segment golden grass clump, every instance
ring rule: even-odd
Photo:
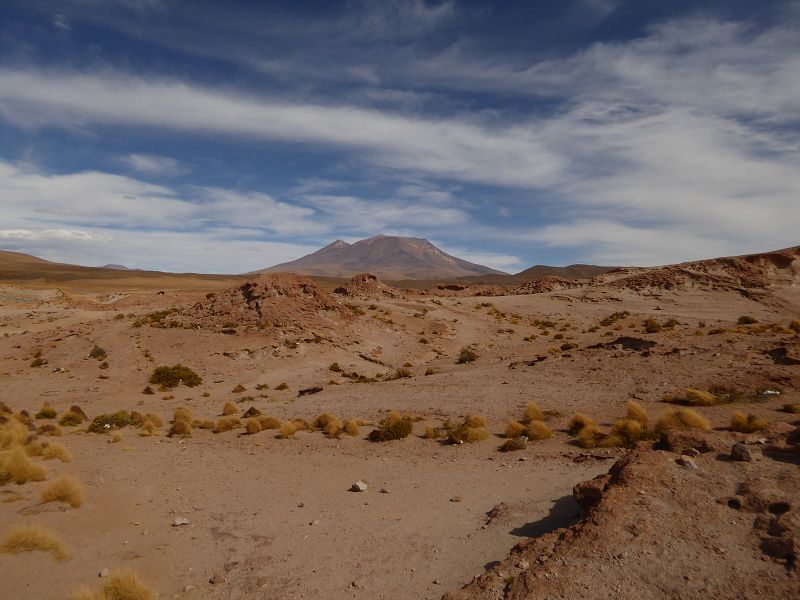
[[[439,439],[443,437],[445,432],[442,428],[430,426],[427,426],[424,433],[423,437],[426,439]]]
[[[73,508],[79,508],[83,503],[85,495],[85,489],[78,479],[71,475],[62,475],[48,483],[43,489],[41,493],[41,500],[43,503],[54,502],[63,502],[68,504]]]
[[[156,600],[158,595],[149,587],[134,573],[127,569],[116,569],[110,573],[108,577],[104,579],[99,591],[94,591],[90,588],[83,586],[73,591],[67,600]]]
[[[353,436],[357,436],[359,433],[359,420],[355,419],[348,419],[343,424],[343,431],[348,435]]]
[[[701,415],[692,409],[682,408],[666,410],[659,418],[655,426],[655,432],[661,432],[670,429],[693,429],[710,430],[710,423]]]
[[[478,415],[471,414],[466,417],[464,424],[469,427],[476,428],[485,428],[487,424],[485,417]]]
[[[170,437],[175,436],[180,436],[187,437],[191,436],[192,432],[192,425],[190,422],[180,419],[182,420],[175,420],[172,425],[170,429],[168,434]]]
[[[47,402],[45,402],[39,411],[36,413],[35,418],[37,419],[46,420],[55,419],[57,416],[57,411]]]
[[[573,415],[567,424],[567,429],[569,434],[575,436],[579,434],[585,427],[593,427],[596,431],[597,426],[594,420],[586,414],[578,412]]]
[[[230,402],[225,402],[222,412],[222,415],[225,416],[233,415],[238,413],[238,407],[234,403]]]
[[[482,427],[470,427],[466,424],[450,429],[448,438],[450,442],[459,444],[464,443],[474,443],[485,440],[487,439],[489,435],[486,429]]]
[[[145,413],[145,420],[149,420],[158,428],[163,427],[165,421],[159,415],[152,413]]]
[[[218,420],[214,429],[213,428],[213,432],[216,433],[226,432],[241,426],[241,421],[238,417],[228,416],[227,417],[223,417]]]
[[[334,416],[329,413],[322,413],[312,420],[311,426],[316,429],[324,430],[329,423],[338,419]]]
[[[595,423],[591,423],[583,426],[577,434],[577,442],[580,447],[585,448],[594,448],[598,446],[602,440],[604,436]]]
[[[209,429],[213,429],[216,427],[216,423],[213,420],[209,419],[201,419],[197,425],[198,428],[207,430]]]
[[[37,428],[37,433],[41,435],[54,436],[59,437],[63,435],[63,431],[60,426],[50,423],[46,423],[41,425]]]
[[[35,524],[23,524],[15,527],[7,533],[0,547],[0,552],[14,554],[35,551],[50,552],[57,561],[69,559],[69,555],[64,545],[52,530]]]
[[[278,434],[281,439],[287,439],[293,437],[298,430],[297,425],[292,421],[287,421],[282,424]]]
[[[139,432],[139,436],[146,437],[159,435],[159,429],[153,421],[147,418],[146,417],[140,428]]]
[[[25,445],[28,443],[31,433],[26,425],[16,418],[12,416],[0,429],[0,449],[7,449],[13,446],[20,445]]]
[[[517,437],[515,438],[509,438],[499,447],[499,451],[504,452],[523,450],[527,447],[527,442],[525,438]]]
[[[529,403],[526,407],[523,414],[522,423],[528,424],[534,421],[543,421],[545,416],[541,409],[534,403]]]
[[[304,419],[300,418],[296,418],[291,421],[295,426],[297,431],[313,431],[315,428]]]
[[[262,416],[258,418],[259,424],[262,430],[280,429],[282,422],[278,419],[271,416]]]
[[[173,421],[184,421],[190,424],[193,422],[193,416],[192,411],[185,407],[178,407],[174,409]]]
[[[694,388],[685,388],[685,400],[688,405],[693,406],[710,406],[718,403],[718,400],[716,396],[710,392],[696,389]]]
[[[800,333],[800,319],[795,319],[790,322],[788,328],[789,329],[796,333]]]
[[[46,477],[46,471],[42,466],[35,463],[29,458],[24,448],[18,445],[6,451],[0,453],[0,485],[11,482],[21,485],[31,481],[43,481]]]
[[[766,421],[758,418],[752,414],[745,415],[744,412],[736,411],[731,415],[730,430],[741,433],[751,433],[765,429],[768,426]]]
[[[63,463],[67,463],[71,461],[71,455],[67,449],[61,444],[51,442],[42,447],[41,455],[44,460],[58,459]]]
[[[599,445],[605,447],[632,447],[640,440],[648,439],[651,435],[646,426],[636,419],[624,418],[616,421],[610,433],[602,438],[599,442]]]
[[[395,411],[390,413],[381,423],[380,427],[370,432],[369,439],[374,442],[382,442],[402,439],[407,437],[411,434],[413,427],[412,420],[407,416]]]
[[[545,423],[539,420],[533,420],[526,426],[525,435],[531,440],[544,440],[553,437],[553,432]]]
[[[327,435],[331,438],[335,438],[338,439],[339,435],[342,430],[343,426],[342,422],[337,417],[333,417],[333,419],[328,422],[323,429],[326,435]]]
[[[526,428],[523,424],[517,421],[513,420],[507,424],[505,433],[505,437],[511,439],[518,438],[525,434]]]
[[[628,401],[626,404],[626,419],[639,422],[645,428],[649,425],[650,417],[642,406],[637,401]]]
[[[247,419],[245,427],[246,433],[252,435],[261,432],[262,430],[259,420],[254,417],[250,417],[252,418]]]

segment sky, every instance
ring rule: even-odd
[[[535,264],[651,265],[777,249],[800,243],[800,1],[551,0],[392,0],[216,2],[169,0],[4,0],[0,5],[0,247],[69,263],[212,273],[243,273],[300,257],[339,238],[351,242],[378,234],[423,237],[460,258],[515,273]]]

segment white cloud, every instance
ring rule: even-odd
[[[162,176],[178,176],[188,173],[191,169],[174,158],[170,157],[157,155],[132,153],[119,158],[121,163],[136,171],[147,175]]]
[[[465,248],[457,247],[451,247],[445,244],[434,243],[442,250],[449,254],[470,262],[506,272],[516,272],[521,270],[522,260],[517,256],[487,252],[473,251]]]

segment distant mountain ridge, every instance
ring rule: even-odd
[[[500,271],[446,254],[427,240],[419,238],[378,235],[352,244],[338,240],[302,258],[260,270],[255,273],[266,273],[287,271],[310,276],[333,277],[349,277],[366,271],[388,280],[401,280],[408,279],[425,280],[448,279],[470,276],[491,275],[507,275]]]

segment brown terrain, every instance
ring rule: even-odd
[[[119,567],[132,570],[163,599],[316,598],[788,598],[800,596],[797,559],[800,535],[800,247],[775,252],[653,268],[613,269],[576,279],[555,274],[507,285],[446,282],[392,286],[371,269],[349,280],[313,279],[286,273],[230,277],[73,267],[11,253],[0,254],[0,598],[83,599],[75,588],[105,586]],[[47,527],[62,545],[17,530],[32,524]],[[191,369],[159,381],[157,367],[178,365]],[[411,432],[403,439],[375,440]]]

